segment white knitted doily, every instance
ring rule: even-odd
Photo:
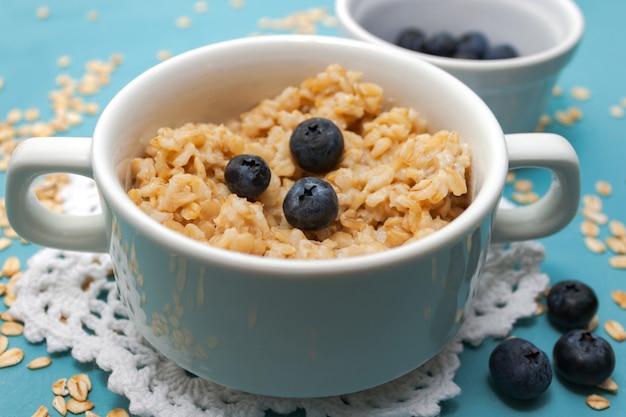
[[[523,242],[502,246],[491,246],[472,310],[458,335],[434,358],[421,367],[400,378],[378,387],[349,395],[311,399],[285,399],[246,394],[193,376],[162,356],[146,343],[126,317],[125,310],[118,297],[112,275],[109,255],[42,249],[29,260],[26,270],[16,286],[17,300],[9,311],[25,323],[24,335],[31,342],[46,342],[49,353],[69,351],[80,362],[94,361],[102,370],[110,372],[107,388],[130,399],[130,412],[141,416],[194,417],[263,417],[268,409],[286,415],[299,408],[305,410],[308,417],[347,417],[434,416],[440,413],[440,402],[459,395],[460,389],[454,381],[464,343],[478,345],[487,337],[502,337],[509,333],[518,318],[531,316],[536,310],[536,296],[546,288],[549,279],[539,268],[544,256],[544,247],[536,242]],[[74,213],[88,213],[99,209],[97,193],[92,182],[81,177],[71,177],[70,184],[65,190],[66,211]]]

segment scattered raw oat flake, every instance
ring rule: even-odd
[[[94,10],[89,10],[91,11],[88,11],[86,16],[87,20],[91,22],[95,22],[99,19],[99,15],[98,11]]]
[[[626,309],[626,292],[622,290],[615,290],[611,292],[611,297],[615,303],[621,307],[621,308]]]
[[[568,127],[573,126],[574,123],[582,118],[582,110],[579,108],[574,106],[564,110],[556,110],[554,117],[561,125]]]
[[[33,417],[49,417],[49,411],[47,407],[42,405],[42,406],[39,407],[32,416]]]
[[[599,225],[603,225],[607,224],[609,220],[607,215],[600,211],[594,209],[590,207],[584,207],[581,212],[586,219],[598,224]]]
[[[546,311],[546,306],[540,302],[537,302],[535,312],[533,313],[536,317],[537,316],[544,314]]]
[[[625,113],[624,108],[618,105],[613,105],[609,107],[609,114],[613,117],[617,119],[620,119],[624,117]]]
[[[1,325],[0,328],[0,333],[4,334],[6,336],[18,336],[22,334],[24,329],[24,325],[18,322],[10,321],[11,322],[6,322]]]
[[[39,357],[32,360],[27,364],[27,368],[33,370],[41,369],[49,366],[52,362],[50,358],[48,357]]]
[[[209,6],[209,5],[207,1],[198,1],[194,3],[193,8],[194,12],[199,14],[208,12]]]
[[[618,392],[618,386],[610,377],[601,383],[601,384],[597,385],[597,387],[606,391],[612,392],[614,393]]]
[[[336,23],[329,14],[325,8],[313,8],[307,10],[295,12],[281,19],[273,19],[265,17],[258,20],[258,26],[262,29],[266,29],[278,31],[288,31],[301,34],[312,34],[316,32],[316,24],[319,23],[326,26],[334,26]]]
[[[8,347],[8,339],[6,336],[2,335],[0,335],[0,355],[6,351]]]
[[[160,61],[164,61],[172,57],[172,55],[171,51],[167,50],[160,50],[158,51],[157,52],[157,59]]]
[[[626,227],[623,222],[622,222],[618,220],[611,220],[609,223],[609,230],[613,236],[623,239],[626,238]]]
[[[598,225],[595,223],[589,220],[583,220],[585,221],[581,222],[580,229],[582,234],[587,237],[598,237],[600,233],[600,229]]]
[[[92,103],[87,103],[84,107],[84,112],[89,115],[96,115],[99,111],[100,107],[98,103],[94,102],[90,102]]]
[[[576,86],[571,89],[571,94],[573,98],[579,101],[585,101],[590,99],[591,97],[591,92],[588,88],[580,86]]]
[[[8,322],[12,321],[16,321],[14,317],[11,316],[9,312],[6,311],[0,314],[0,320],[2,320]],[[8,289],[7,292],[8,293],[9,293]]]
[[[0,272],[3,276],[10,277],[19,272],[21,267],[21,263],[18,257],[14,256],[9,256],[5,261]]]
[[[538,122],[535,130],[539,132],[540,132],[544,131],[546,127],[550,125],[552,122],[552,118],[553,117],[548,114],[542,114]]]
[[[611,195],[612,191],[612,186],[608,181],[600,180],[595,183],[595,188],[597,192],[600,196],[607,197]]]
[[[584,240],[585,245],[590,251],[594,253],[601,254],[606,252],[606,245],[600,240],[594,237],[587,236]]]
[[[6,122],[13,125],[14,124],[19,123],[22,119],[22,112],[19,108],[15,108],[10,110],[9,110],[7,114],[6,115]]]
[[[67,412],[67,410],[65,400],[62,396],[57,395],[53,398],[52,402],[52,406],[57,412],[63,416],[66,416]]]
[[[604,325],[605,331],[616,341],[621,342],[626,340],[626,332],[623,326],[618,322],[614,320],[607,320]]]
[[[57,60],[57,66],[60,68],[67,68],[71,63],[71,59],[69,55],[61,55]]]
[[[610,407],[610,401],[607,399],[603,397],[596,394],[593,394],[588,396],[586,400],[586,404],[592,409],[600,411],[606,409]]]
[[[40,112],[39,109],[35,108],[29,108],[24,111],[24,120],[32,122],[38,120],[40,116]]]
[[[92,384],[90,379],[88,375],[84,373],[80,373],[82,374],[77,374],[71,377],[71,379],[73,378],[83,382],[86,386],[88,391],[91,391],[92,388]]]
[[[80,379],[73,375],[67,382],[67,387],[69,395],[74,399],[80,402],[86,401],[89,393],[89,388],[85,381]]]
[[[513,186],[516,191],[523,192],[529,192],[533,190],[534,185],[531,180],[525,179],[520,179],[516,181],[515,181],[513,185]]]
[[[0,251],[4,250],[10,246],[12,245],[13,241],[12,239],[4,238],[0,238]]]
[[[609,259],[609,265],[614,268],[619,269],[626,269],[626,255],[617,255],[619,256],[614,256],[610,258]]]
[[[111,56],[110,61],[114,66],[118,66],[119,65],[123,62],[124,58],[122,54],[120,53],[116,53]]]
[[[61,378],[53,383],[52,386],[52,392],[57,396],[65,396],[69,393],[66,385],[67,381],[67,379],[65,378]]]
[[[603,207],[602,202],[602,201],[597,195],[589,194],[585,194],[582,199],[584,207],[596,211],[601,211]]]
[[[521,204],[530,204],[538,201],[540,197],[539,196],[539,195],[534,192],[513,192],[511,196],[514,201]]]
[[[83,401],[78,401],[74,398],[70,398],[66,404],[66,408],[70,413],[75,414],[81,414],[85,412],[94,408],[94,404],[89,400]]]
[[[186,29],[190,27],[191,25],[191,20],[189,17],[185,16],[181,16],[177,18],[176,17],[175,24],[176,26],[181,29]]]
[[[24,353],[22,349],[18,348],[10,348],[0,355],[0,368],[3,368],[17,365],[22,361],[24,357]]]
[[[613,236],[608,236],[605,240],[607,247],[614,253],[620,255],[625,255],[626,253],[626,241]]]
[[[40,20],[44,20],[49,18],[50,14],[50,9],[46,6],[41,6],[37,8],[36,13],[36,17]]]
[[[522,204],[528,204],[533,203],[539,200],[539,195],[532,191],[535,185],[530,180],[526,179],[517,179],[512,182],[514,191],[510,197],[516,202]]]
[[[575,122],[576,121],[582,119],[583,113],[581,108],[576,106],[573,106],[568,109],[568,112]]]
[[[599,318],[597,314],[596,314],[588,323],[583,326],[583,329],[589,332],[592,332],[596,330],[599,324]]]

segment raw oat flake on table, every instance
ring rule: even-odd
[[[510,333],[517,319],[533,315],[537,308],[536,298],[547,288],[549,279],[539,268],[544,256],[544,247],[537,242],[529,241],[506,245],[493,245],[489,252],[474,304],[459,334],[435,357],[419,368],[393,381],[371,389],[343,396],[309,399],[285,399],[248,394],[192,376],[157,352],[141,337],[127,317],[111,274],[112,266],[109,255],[42,249],[31,258],[15,288],[17,297],[10,310],[11,314],[23,321],[25,337],[31,342],[46,342],[49,353],[71,351],[72,357],[81,362],[93,362],[109,374],[108,389],[129,398],[131,412],[140,416],[237,417],[264,416],[267,409],[286,414],[303,408],[309,417],[363,416],[436,416],[440,411],[440,403],[461,393],[454,381],[464,343],[478,346],[486,337],[503,337]],[[62,191],[65,212],[77,214],[99,211],[98,192],[91,180],[71,175],[69,183]]]

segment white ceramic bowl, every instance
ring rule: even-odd
[[[104,109],[91,138],[35,138],[23,141],[13,154],[6,178],[6,201],[8,218],[17,232],[32,243],[59,248],[110,253],[121,298],[138,330],[156,349],[196,375],[245,391],[275,396],[310,397],[342,394],[369,388],[405,374],[434,356],[457,333],[472,300],[488,246],[493,237],[502,240],[528,239],[555,233],[571,220],[578,209],[579,173],[577,156],[564,137],[546,134],[513,135],[506,138],[489,108],[466,86],[440,69],[395,50],[339,38],[296,36],[269,36],[237,40],[211,45],[176,56],[143,73],[120,91]],[[151,220],[128,197],[124,188],[127,161],[140,154],[146,141],[162,126],[177,126],[192,120],[227,121],[259,102],[323,70],[333,62],[364,73],[363,78],[383,86],[391,104],[415,107],[428,121],[432,129],[456,129],[472,149],[472,203],[466,211],[443,229],[416,242],[368,256],[311,261],[264,258],[221,249],[190,239]],[[49,212],[32,198],[31,182],[46,172],[71,172],[94,178],[102,196],[102,213],[78,217]],[[513,210],[497,209],[508,168],[535,164],[555,172],[554,188],[537,204]]]
[[[491,108],[506,133],[533,131],[546,108],[548,99],[561,71],[572,58],[584,32],[584,17],[573,0],[337,0],[335,4],[339,28],[343,35],[384,47],[400,50],[427,61],[445,70],[461,80],[476,92]],[[457,37],[471,30],[481,30],[493,44],[508,43],[516,47],[520,54],[517,58],[498,60],[473,60],[442,57],[408,50],[395,45],[399,32],[409,27],[418,27],[428,35],[444,29]]]

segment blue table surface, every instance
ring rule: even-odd
[[[55,88],[55,77],[65,70],[75,78],[83,73],[83,64],[94,59],[106,60],[114,53],[123,53],[124,61],[112,75],[111,83],[90,99],[104,106],[120,88],[144,70],[159,62],[158,51],[166,50],[174,54],[216,41],[272,32],[258,24],[263,17],[281,19],[295,12],[322,7],[333,15],[333,2],[329,0],[286,0],[208,1],[208,10],[201,14],[194,11],[195,1],[131,0],[122,3],[99,0],[81,1],[59,0],[0,0],[0,77],[4,84],[0,91],[0,123],[11,109],[39,108],[44,121],[51,115],[48,92]],[[577,0],[586,18],[586,34],[575,57],[558,80],[564,94],[552,97],[547,114],[575,106],[582,110],[582,118],[569,127],[555,121],[545,129],[566,136],[577,150],[581,161],[583,194],[595,194],[595,183],[600,180],[609,181],[613,187],[612,195],[603,199],[605,213],[612,219],[626,221],[626,168],[626,119],[610,116],[610,106],[626,106],[626,49],[619,42],[626,39],[626,2],[611,0]],[[611,407],[601,413],[608,416],[626,416],[626,398],[623,393],[603,393],[600,389],[573,387],[556,378],[547,393],[532,402],[512,402],[500,396],[490,385],[487,364],[489,354],[499,341],[488,339],[479,348],[465,347],[455,380],[462,390],[460,396],[442,403],[442,416],[536,415],[541,416],[590,416],[598,413],[585,405],[585,397],[592,393],[604,394],[612,402]],[[112,408],[128,408],[128,400],[107,390],[107,374],[90,363],[78,363],[68,354],[55,354],[51,367],[30,372],[24,364],[0,370],[0,417],[29,416],[41,405],[47,405],[52,415],[58,415],[51,407],[51,383],[61,377],[87,371],[95,385],[89,399],[97,405],[94,410],[103,416]],[[585,247],[580,229],[583,216],[579,215],[564,231],[540,241],[546,246],[546,256],[542,268],[554,282],[565,279],[577,279],[589,283],[601,299],[598,313],[601,323],[611,318],[626,324],[626,313],[610,299],[611,290],[626,289],[626,271],[609,267],[610,253],[594,254]],[[560,333],[549,325],[545,314],[519,322],[512,333],[532,341],[549,353]],[[613,378],[620,387],[626,387],[626,346],[610,339],[618,358]],[[10,338],[10,346],[23,348],[29,358],[47,355],[45,344],[32,344],[19,336]],[[0,253],[0,263],[8,256],[18,256],[24,264],[40,247],[17,244]],[[82,123],[63,134],[89,137],[98,116],[86,116]],[[539,191],[545,188],[548,179],[545,173],[526,170],[517,176],[532,180]],[[591,91],[591,98],[585,101],[575,100],[570,91],[579,85]],[[336,28],[319,23],[316,28],[318,34],[339,36]],[[56,61],[65,54],[71,58],[71,66],[61,71]],[[176,18],[189,16],[191,24],[188,28],[178,27]],[[47,19],[37,18],[37,10],[44,5],[50,11]],[[87,19],[89,11],[97,12],[97,21]],[[307,415],[303,410],[297,410],[291,417]],[[608,338],[601,326],[596,332]],[[278,416],[269,409],[266,416]],[[0,301],[0,312],[7,309]],[[0,181],[0,193],[5,183]]]

